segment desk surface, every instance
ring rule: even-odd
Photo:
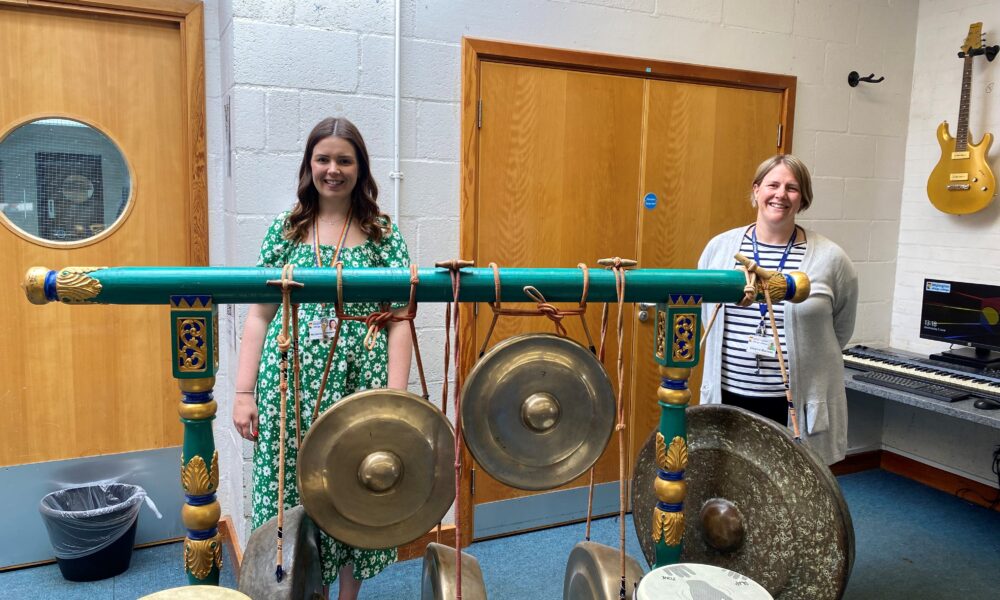
[[[904,391],[855,380],[854,375],[863,372],[847,367],[844,371],[845,388],[855,391],[928,410],[952,417],[965,420],[1000,429],[1000,409],[992,410],[976,409],[973,405],[975,398],[965,399],[950,403],[937,400]]]

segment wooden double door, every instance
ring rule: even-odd
[[[730,84],[686,82],[541,65],[488,60],[478,61],[476,130],[464,132],[473,142],[464,173],[468,184],[462,217],[463,252],[472,254],[479,267],[495,261],[502,267],[574,267],[581,262],[596,268],[598,259],[617,256],[635,258],[643,268],[695,268],[702,249],[713,235],[752,221],[755,214],[749,203],[750,181],[759,162],[783,149],[780,128],[788,128],[789,89],[749,89]],[[625,304],[623,339],[625,374],[623,383],[616,380],[617,340],[614,306],[606,342],[605,366],[616,387],[623,384],[627,426],[627,463],[630,467],[660,415],[655,393],[660,381],[652,356],[653,318],[642,319],[636,306]],[[532,493],[509,488],[476,467],[473,501],[478,516],[484,505],[518,499],[521,506]],[[545,319],[501,317],[490,344],[524,332],[553,330]],[[618,446],[615,436],[594,470],[597,484],[619,481]],[[467,330],[467,347],[480,348],[492,317],[490,310],[480,310]],[[601,306],[594,303],[586,315],[591,333],[599,335]],[[571,337],[586,342],[579,319],[566,319]],[[565,521],[565,512],[554,511],[550,523],[534,519],[527,529]],[[587,486],[586,475],[553,492]],[[701,371],[697,368],[689,384],[697,397]],[[477,537],[489,537],[491,529],[483,533],[477,526]],[[795,80],[779,77],[779,87]]]

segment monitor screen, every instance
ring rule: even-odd
[[[930,279],[925,279],[922,300],[920,334],[921,338],[987,350],[1000,350],[1000,286]]]

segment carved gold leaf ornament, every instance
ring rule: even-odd
[[[222,569],[222,552],[221,535],[217,534],[211,538],[204,540],[193,540],[186,537],[184,545],[184,554],[185,570],[191,573],[198,579],[205,579],[211,572],[213,563],[217,568]]]
[[[59,272],[56,277],[56,294],[60,301],[69,304],[85,303],[99,295],[102,289],[101,282],[87,274],[91,272],[108,268],[106,267],[67,267]]]
[[[182,486],[186,493],[194,496],[212,493],[218,488],[219,479],[218,464],[218,451],[216,450],[213,454],[210,472],[206,467],[206,463],[200,455],[196,455],[185,466],[182,457],[181,478]]]
[[[654,508],[653,520],[652,535],[654,543],[658,543],[662,540],[667,546],[676,546],[680,544],[684,529],[684,516],[682,512],[665,512],[658,508]]]
[[[685,440],[679,436],[675,436],[667,449],[664,436],[657,431],[656,438],[656,464],[661,470],[669,472],[679,472],[685,470],[688,462],[688,452]]]
[[[681,436],[675,436],[671,442],[666,454],[666,467],[664,470],[671,472],[685,471],[688,461],[688,451],[686,446],[686,442]]]

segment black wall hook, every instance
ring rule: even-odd
[[[1000,52],[1000,45],[995,45],[993,46],[986,46],[971,50],[968,55],[974,56],[981,55],[985,55],[988,61],[992,62]],[[965,58],[966,54],[965,52],[958,52],[958,58]]]
[[[851,87],[858,87],[859,82],[878,83],[884,80],[884,76],[880,77],[876,79],[874,73],[862,78],[857,71],[853,71],[849,73],[848,82]]]

